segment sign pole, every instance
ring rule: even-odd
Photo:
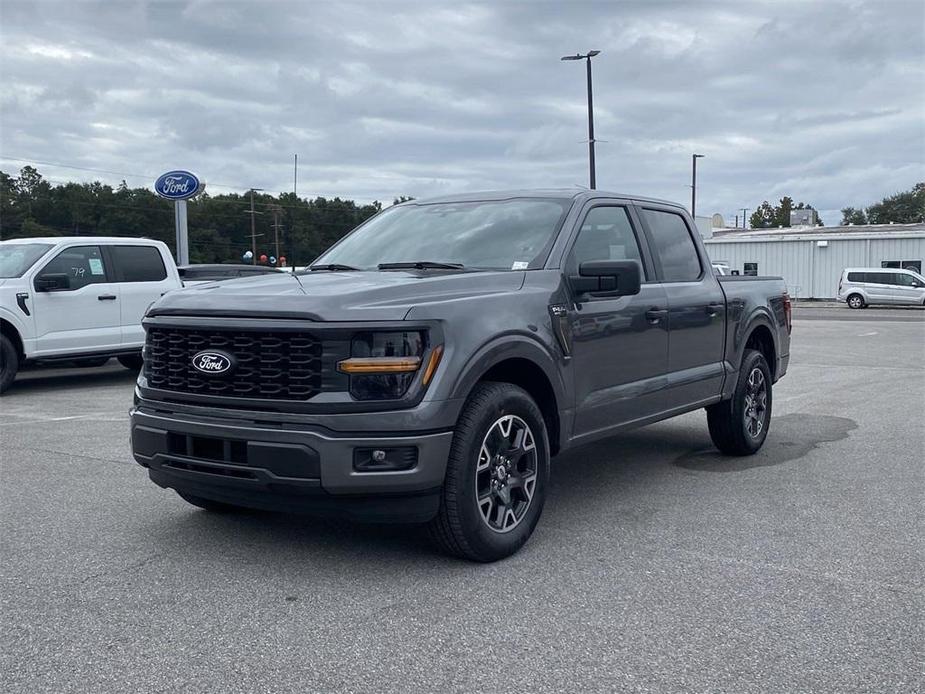
[[[189,247],[188,236],[187,213],[187,199],[175,200],[176,252],[177,260],[177,264],[183,266],[189,264]]]

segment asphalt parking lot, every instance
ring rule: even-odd
[[[121,367],[27,373],[0,402],[0,480],[2,612],[0,683],[6,692],[131,691],[411,691],[904,692],[920,691],[923,626],[923,453],[925,449],[925,313],[814,308],[821,316],[797,309],[790,372],[775,390],[774,419],[766,446],[756,457],[729,460],[713,452],[702,412],[569,452],[554,461],[551,495],[536,534],[520,554],[494,565],[475,565],[436,555],[416,528],[362,526],[269,514],[210,515],[151,484],[129,454],[127,420],[134,377]]]

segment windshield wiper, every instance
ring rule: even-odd
[[[442,269],[461,270],[466,268],[463,264],[455,263],[448,263],[429,261],[406,261],[404,262],[399,262],[381,263],[377,266],[379,270],[403,269]]]
[[[359,271],[359,268],[348,265],[336,263],[331,263],[327,264],[319,264],[310,266],[310,271]]]

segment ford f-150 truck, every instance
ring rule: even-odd
[[[366,520],[425,522],[444,550],[473,560],[492,561],[514,553],[527,541],[538,521],[548,491],[551,457],[569,448],[704,407],[711,437],[722,453],[747,456],[762,447],[771,420],[772,386],[788,370],[791,305],[781,278],[716,277],[692,220],[682,207],[665,201],[599,192],[554,190],[474,194],[403,203],[381,212],[339,241],[304,272],[236,280],[166,294],[149,309],[144,322],[147,338],[131,416],[133,454],[155,483],[208,510],[227,511],[240,507],[339,514]]]

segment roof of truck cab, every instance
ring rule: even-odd
[[[57,236],[53,237],[28,237],[4,240],[0,243],[45,243],[50,244],[71,243],[75,242],[80,243],[96,243],[109,244],[128,243],[146,245],[161,245],[163,242],[153,239],[134,237],[81,236]]]
[[[666,200],[643,196],[599,190],[594,190],[570,188],[551,188],[549,189],[522,189],[491,191],[481,191],[417,199],[398,204],[406,204],[410,205],[460,202],[493,201],[520,198],[543,198],[576,199],[613,198],[662,204],[677,207],[683,207],[679,203]]]

